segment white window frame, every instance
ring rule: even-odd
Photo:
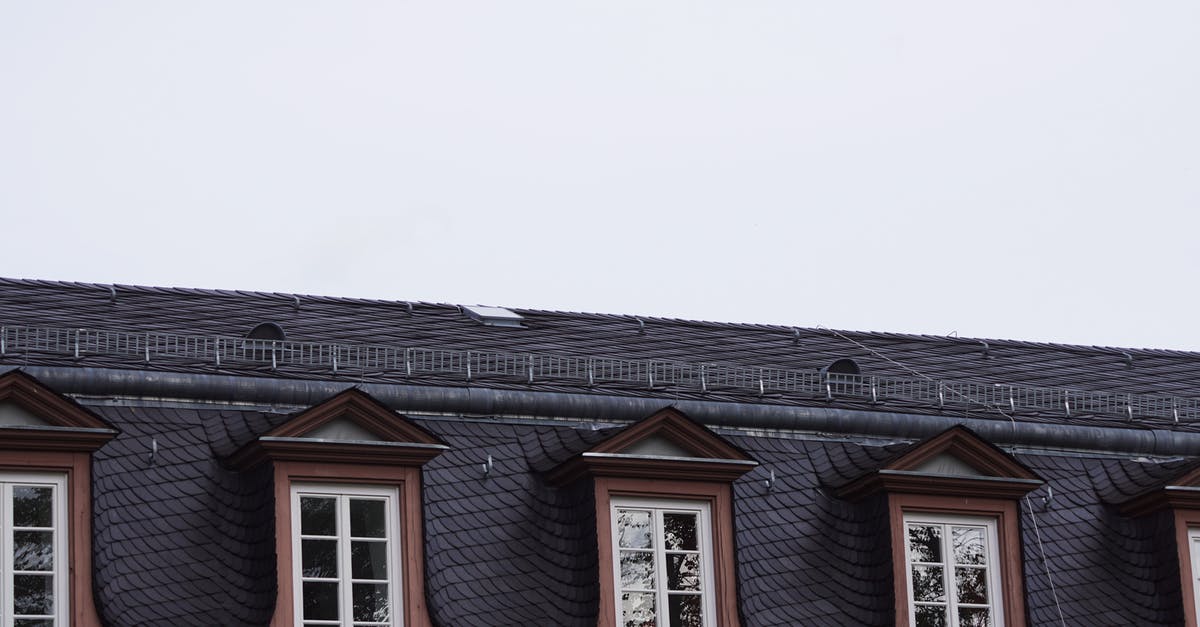
[[[988,607],[994,627],[1001,627],[1005,624],[1003,612],[1005,594],[1002,585],[998,522],[996,518],[975,516],[911,512],[904,514],[902,540],[905,546],[905,570],[909,625],[915,627],[917,618],[912,578],[913,564],[908,538],[908,529],[910,524],[943,526],[943,583],[946,592],[950,627],[958,626],[958,599],[952,579],[953,569],[953,548],[950,544],[952,537],[947,528],[951,526],[961,526],[984,527],[987,547],[987,563]]]
[[[716,627],[716,600],[711,508],[709,503],[700,501],[637,497],[612,497],[610,501],[611,539],[614,589],[615,597],[616,625],[623,625],[623,612],[620,564],[620,546],[618,530],[618,509],[640,509],[651,510],[656,521],[654,550],[655,566],[656,619],[661,627],[676,627],[667,624],[666,608],[668,608],[666,578],[666,555],[661,536],[662,513],[698,513],[698,548],[702,564],[701,599],[703,627]]]
[[[52,571],[54,597],[53,602],[54,612],[50,615],[43,615],[29,620],[53,620],[56,626],[66,627],[69,623],[70,612],[68,547],[67,484],[65,474],[49,473],[0,472],[0,556],[0,598],[4,599],[0,606],[0,627],[13,627],[15,619],[14,606],[13,530],[13,517],[11,498],[13,488],[21,486],[51,487],[53,491],[52,522],[52,545],[54,565]]]
[[[1191,573],[1193,596],[1193,602],[1197,616],[1200,616],[1200,527],[1187,527],[1187,538],[1189,550],[1189,555],[1191,563]]]
[[[403,554],[399,517],[399,489],[393,486],[352,485],[331,483],[293,483],[291,487],[292,577],[295,625],[350,626],[364,623],[353,621],[353,580],[350,564],[350,541],[349,508],[342,505],[348,497],[384,498],[386,502],[388,557],[387,565],[389,605],[391,609],[389,627],[401,627],[404,623],[403,593],[401,577]],[[339,586],[339,621],[305,621],[303,615],[303,576],[302,572],[300,502],[302,495],[337,499],[338,582]]]

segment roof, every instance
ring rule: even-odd
[[[322,297],[303,295],[0,279],[0,326],[7,328],[8,348],[0,362],[83,365],[195,372],[237,372],[282,377],[468,384],[525,389],[655,395],[669,389],[677,397],[797,404],[833,404],[858,407],[881,405],[892,411],[923,411],[953,406],[971,393],[969,408],[999,418],[1058,420],[1093,413],[1114,424],[1153,418],[1157,426],[1190,429],[1194,418],[1200,422],[1200,397],[1194,384],[1200,377],[1200,353],[849,331],[518,309],[522,327],[484,326],[454,305]],[[260,323],[278,324],[299,348],[256,363],[215,358],[207,339],[240,338]],[[854,359],[864,375],[856,384],[829,387],[820,372],[838,359]],[[82,329],[126,334],[85,337],[82,350],[70,334]],[[378,347],[395,349],[374,361],[364,357],[353,370],[350,362]],[[304,350],[337,345],[316,362],[305,362]],[[206,348],[175,354],[159,344],[180,344]],[[19,328],[39,328],[43,335],[32,345]],[[144,359],[141,347],[129,350],[145,334],[147,345]],[[409,354],[419,349],[419,363],[410,363]],[[1037,389],[1013,399],[1023,386]],[[153,341],[149,334],[174,334]],[[125,353],[116,348],[124,338]],[[902,380],[892,386],[882,379]],[[1136,400],[1128,395],[1154,395]]]
[[[643,318],[517,309],[521,327],[484,326],[450,305],[342,299],[296,295],[0,280],[0,366],[48,365],[88,375],[91,366],[240,376],[520,388],[524,390],[645,396],[664,403],[689,398],[937,413],[944,410],[929,399],[887,394],[877,406],[862,396],[870,377],[970,382],[983,390],[1019,385],[1109,394],[1150,394],[1200,400],[1191,383],[1200,376],[1200,354]],[[120,433],[94,454],[94,562],[97,605],[107,624],[254,625],[268,622],[275,602],[274,522],[268,466],[236,469],[226,462],[239,448],[289,421],[292,409],[192,408],[157,398],[125,400],[94,396],[78,399]],[[459,626],[594,626],[599,594],[594,498],[587,481],[552,486],[546,473],[615,435],[609,424],[581,421],[526,420],[491,414],[474,417],[409,415],[411,421],[450,447],[422,467],[427,602],[435,624]],[[893,617],[892,567],[885,499],[877,493],[853,502],[837,498],[832,489],[911,450],[913,443],[825,434],[737,430],[712,426],[710,430],[760,464],[733,482],[739,605],[745,627],[805,624],[886,625]],[[1181,623],[1182,596],[1168,512],[1126,517],[1116,505],[1200,462],[1198,458],[1151,460],[1094,453],[1005,450],[1047,484],[1019,500],[1029,622],[1104,625]],[[407,372],[394,361],[374,369],[349,370],[276,359],[276,346],[243,342],[245,334],[262,323],[276,324],[301,349],[332,350],[332,364],[377,347],[424,348],[439,359],[461,359],[466,352],[529,357],[502,376],[477,369],[488,360],[455,362],[466,367]],[[809,373],[830,391],[828,396],[733,384],[703,389],[655,377],[654,362]],[[589,369],[604,357],[645,365],[646,382],[553,377],[570,356],[584,359]],[[821,370],[839,359],[855,359],[865,379],[826,379]],[[232,362],[215,363],[209,338],[252,353]],[[1017,412],[1016,420],[1077,423],[1078,407],[1072,417],[1047,411]],[[1088,423],[1160,429],[1107,414]],[[1190,421],[1166,421],[1168,429],[1194,429]],[[1049,407],[1075,397],[1047,395]],[[193,353],[172,352],[171,337]]]

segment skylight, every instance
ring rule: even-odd
[[[497,307],[474,305],[476,306],[462,306],[462,311],[470,318],[486,326],[511,327],[523,327],[522,321],[525,319],[520,315],[508,309]]]

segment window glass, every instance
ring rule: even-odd
[[[908,590],[912,625],[919,627],[986,627],[1000,624],[999,607],[995,600],[999,585],[998,552],[995,520],[954,517],[906,516],[905,520]]]
[[[67,575],[63,556],[65,552],[65,477],[54,475],[0,473],[0,601],[0,627],[18,627],[65,625]]]
[[[295,563],[300,566],[295,573],[298,616],[304,626],[335,625],[350,627],[402,625],[399,603],[399,570],[400,554],[397,513],[397,494],[394,488],[339,486],[295,485],[292,494],[293,510],[299,514],[293,518]]]
[[[707,504],[665,501],[657,502],[631,499],[615,501],[612,508],[613,532],[615,551],[614,567],[618,600],[619,625],[623,627],[706,627],[710,625],[713,604],[711,543],[708,538],[710,525]]]

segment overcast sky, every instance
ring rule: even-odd
[[[0,276],[254,290],[667,316],[728,321],[1199,350],[1197,237],[1200,203],[1200,4],[1192,0],[1021,0],[1002,2],[743,0],[573,1],[267,1],[141,2],[0,0]]]

